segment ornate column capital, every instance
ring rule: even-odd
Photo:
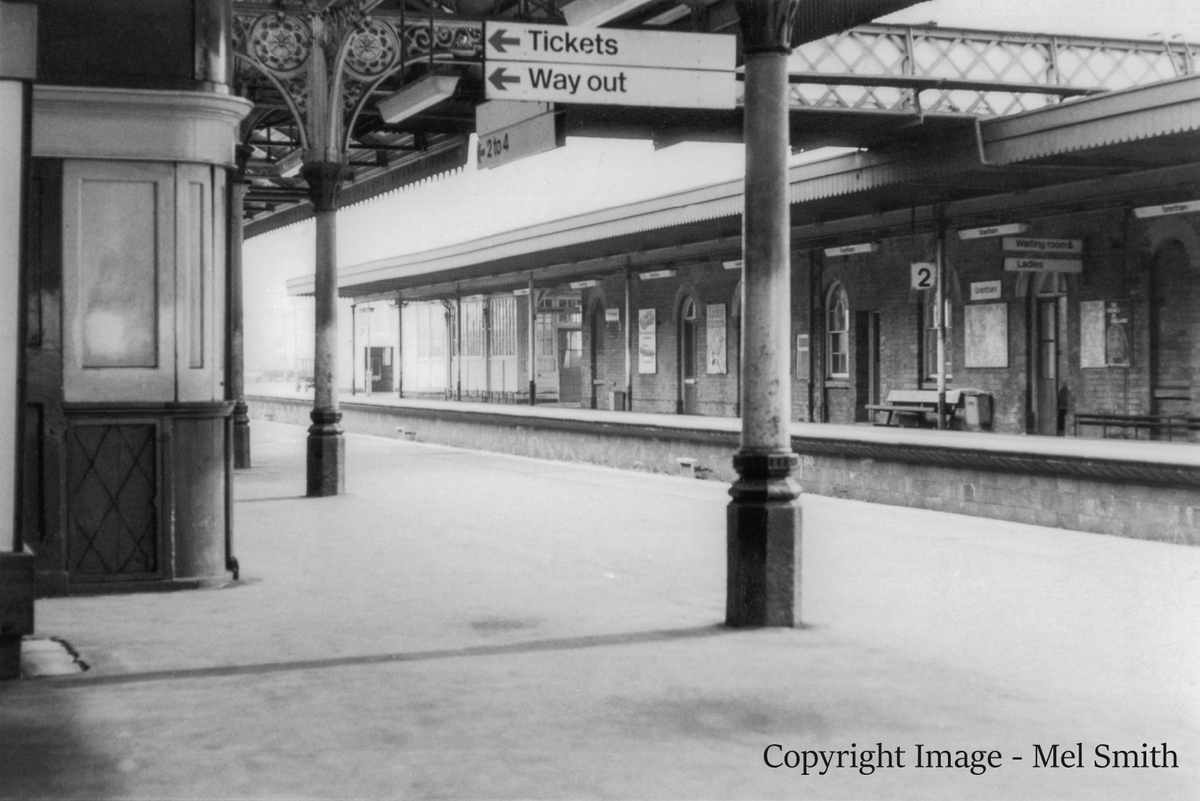
[[[779,52],[787,54],[792,51],[791,36],[800,0],[736,0],[736,7],[739,13],[743,44],[743,51],[747,54],[770,52]]]
[[[332,162],[308,162],[301,168],[300,175],[307,182],[310,201],[317,212],[338,210],[340,190],[343,180],[350,171],[340,163]]]

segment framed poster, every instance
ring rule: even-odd
[[[1105,365],[1111,367],[1131,367],[1132,337],[1131,325],[1132,313],[1132,305],[1129,299],[1106,301],[1104,307],[1104,325]]]
[[[643,374],[652,374],[656,372],[656,314],[655,309],[638,309],[638,373]]]
[[[724,304],[711,304],[706,307],[706,373],[711,374],[723,374],[727,373],[726,350],[726,310]]]
[[[964,320],[966,347],[965,352],[965,368],[1001,368],[1008,367],[1008,316],[1006,303],[968,305],[964,307]]]
[[[1080,315],[1081,344],[1080,349],[1080,367],[1085,368],[1102,368],[1106,366],[1105,344],[1104,337],[1104,301],[1081,301],[1079,305]]]
[[[1080,366],[1084,368],[1130,367],[1132,363],[1132,302],[1128,299],[1102,301],[1084,301],[1080,303],[1081,348],[1080,353]]]

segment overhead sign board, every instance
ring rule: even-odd
[[[488,100],[501,100],[688,108],[736,108],[737,92],[735,73],[736,37],[728,35],[560,26],[487,21],[484,28],[485,50],[485,95]]]
[[[1029,223],[1015,223],[971,229],[959,230],[958,235],[961,240],[966,240],[1010,235],[1024,233],[1029,227]]]
[[[642,280],[651,280],[672,277],[677,274],[677,270],[673,269],[664,269],[660,270],[644,272],[639,274],[639,278]]]
[[[500,62],[487,65],[486,96],[490,99],[502,99],[607,105],[649,106],[679,108],[734,108],[736,104],[736,81],[733,72],[583,65],[582,66],[523,62]]]
[[[1002,241],[1002,248],[1006,251],[1025,251],[1071,253],[1083,253],[1083,240],[1073,239],[1053,239],[1026,237],[1004,237]]]
[[[1004,270],[1011,272],[1049,272],[1082,273],[1082,260],[1074,260],[1038,258],[1011,257],[1004,260]]]
[[[723,261],[722,264],[723,268],[729,270],[742,269],[743,265],[743,260],[739,259],[737,260]]]
[[[970,283],[970,300],[972,301],[1000,299],[1002,293],[1002,287],[1000,279],[991,281],[975,282]]]
[[[568,285],[573,289],[579,289],[595,287],[599,283],[595,280],[584,280],[580,281],[572,282]]]
[[[837,247],[827,248],[823,251],[827,257],[835,257],[877,252],[879,247],[878,243],[864,243]]]
[[[558,25],[526,24],[496,21],[485,21],[485,59],[489,67],[498,61],[547,62],[561,64],[641,67],[697,70],[734,71],[736,64],[736,37],[732,35],[625,29],[572,27]]]
[[[477,164],[480,169],[493,168],[526,157],[549,151],[561,146],[565,143],[560,117],[552,111],[491,132],[478,132]]]
[[[1135,208],[1134,211],[1135,216],[1139,218],[1146,218],[1186,213],[1193,212],[1200,212],[1200,200],[1192,200],[1183,202],[1154,206]]]
[[[494,132],[555,110],[553,104],[533,102],[511,101],[491,101],[478,104],[475,108],[476,132],[481,134]]]

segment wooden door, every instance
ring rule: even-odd
[[[369,370],[370,388],[372,392],[385,392],[392,391],[393,385],[392,347],[371,347],[369,354]]]
[[[1059,298],[1036,298],[1035,405],[1036,433],[1053,436],[1059,434],[1058,396],[1060,385]]]
[[[880,313],[875,311],[855,312],[855,335],[854,339],[855,353],[854,371],[855,379],[855,421],[869,421],[871,417],[865,405],[880,403]]]
[[[602,364],[605,349],[604,334],[605,323],[603,307],[596,307],[592,315],[591,326],[590,355],[590,408],[597,409],[603,407],[603,400],[600,396],[603,391],[603,369]]]
[[[581,369],[582,353],[582,332],[578,329],[558,329],[559,372],[559,401],[563,403],[580,403],[582,399],[582,373]]]
[[[680,389],[679,412],[683,414],[697,414],[696,383],[697,313],[696,305],[692,299],[685,300],[680,322],[679,383]]]
[[[1156,254],[1153,265],[1150,311],[1151,319],[1150,379],[1151,383],[1151,413],[1158,415],[1188,416],[1192,414],[1191,387],[1196,342],[1191,321],[1195,315],[1195,283],[1191,276],[1186,249],[1177,240],[1164,245]]]

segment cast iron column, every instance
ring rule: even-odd
[[[243,282],[243,207],[246,190],[245,166],[253,149],[245,144],[237,148],[237,172],[231,179],[229,208],[230,222],[228,262],[229,268],[228,303],[229,325],[229,346],[228,377],[230,398],[234,401],[233,418],[233,462],[235,470],[251,467],[250,435],[248,409],[244,396],[244,305]]]
[[[791,53],[790,36],[798,0],[737,0],[745,55],[744,133],[746,158],[743,264],[744,295],[742,325],[741,445],[732,462],[739,475],[732,487],[727,519],[727,626],[793,626],[797,619],[801,517],[798,486],[791,476],[798,459],[792,450],[789,428],[791,413],[789,361],[790,315],[789,201],[787,164],[789,151],[787,56]]]
[[[535,289],[532,274],[528,280],[528,357],[529,389],[529,405],[536,405],[537,401],[536,374],[536,327],[537,323],[536,304],[536,289]]]
[[[301,175],[307,181],[316,221],[315,326],[314,378],[315,396],[307,445],[307,495],[311,497],[341,494],[345,489],[344,466],[344,440],[338,424],[341,418],[337,393],[337,300],[336,215],[339,192],[345,169],[339,163],[309,163],[302,168]]]

